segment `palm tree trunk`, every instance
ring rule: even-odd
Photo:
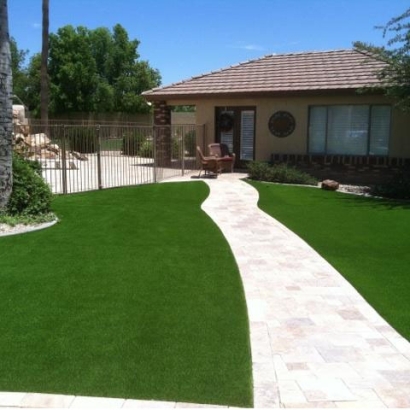
[[[10,196],[12,188],[12,102],[11,98],[12,94],[12,82],[11,59],[10,46],[9,42],[7,0],[0,0],[0,210],[4,209]]]
[[[48,62],[49,42],[49,0],[42,0],[42,42],[41,65],[41,90],[40,97],[41,101],[40,103],[41,119],[45,127],[46,134],[48,134],[48,116],[49,94]]]

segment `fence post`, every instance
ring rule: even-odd
[[[185,126],[183,126],[182,129],[182,142],[181,162],[181,175],[184,176],[185,172],[185,141],[186,137]]]
[[[100,125],[97,125],[96,129],[97,135],[97,170],[98,176],[97,174],[98,180],[98,188],[99,190],[103,189],[102,183],[102,179],[101,160],[101,148],[100,129]]]
[[[153,127],[152,125],[153,143],[153,175],[154,183],[158,182],[157,179],[157,148],[156,150],[157,142],[157,129],[155,125]]]
[[[63,134],[61,151],[62,157],[62,176],[63,194],[67,194],[67,173],[66,152],[66,127],[67,126],[63,125]]]

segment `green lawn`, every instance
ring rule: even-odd
[[[244,294],[238,270],[229,247],[219,230],[199,207],[210,192],[205,184],[195,182],[151,185],[56,197],[52,207],[62,222],[49,229],[17,236],[0,237],[0,391],[20,391],[210,403],[250,407],[252,403],[252,380],[249,329]]]
[[[259,207],[284,224],[310,244],[314,248],[353,284],[356,288],[383,317],[405,337],[410,341],[410,202],[403,202],[363,197],[335,192],[331,192],[313,188],[280,185],[256,182],[250,182],[260,193]]]

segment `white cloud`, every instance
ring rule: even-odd
[[[32,23],[32,28],[37,29],[39,29],[43,26],[39,23]]]
[[[243,49],[248,50],[256,50],[260,51],[264,50],[264,47],[257,45],[253,44],[250,44],[242,46]]]
[[[260,45],[242,42],[240,42],[231,46],[233,48],[246,50],[251,51],[262,51],[265,49],[264,47]]]

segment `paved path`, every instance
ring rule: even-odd
[[[215,180],[206,180],[212,192],[202,207],[218,225],[231,246],[240,270],[244,285],[250,319],[255,401],[255,407],[410,407],[410,344],[398,334],[377,314],[341,275],[301,239],[275,220],[257,208],[258,193],[251,186],[240,180],[241,174],[224,174]]]
[[[239,267],[245,290],[250,320],[255,402],[255,407],[275,408],[350,407],[357,408],[410,407],[410,344],[393,330],[329,264],[292,232],[257,208],[258,194],[251,186],[240,180],[244,174],[223,174],[217,179],[203,179],[211,188],[211,193],[202,207],[221,229],[231,246]],[[184,403],[161,402],[18,393],[0,393],[0,406],[41,407],[91,407],[130,408],[153,407],[201,407]]]

